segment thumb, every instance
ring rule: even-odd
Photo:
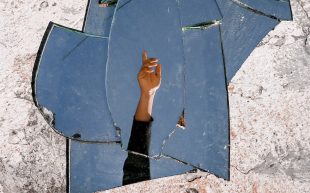
[[[147,60],[148,59],[147,52],[146,50],[143,50],[142,57],[142,63],[144,64]]]

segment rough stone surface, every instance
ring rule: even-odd
[[[185,192],[197,192],[201,193],[218,192],[250,192],[257,193],[274,192],[293,193],[310,192],[310,42],[310,0],[291,0],[294,17],[294,22],[283,22],[268,34],[247,60],[229,85],[230,114],[231,118],[231,181],[225,181],[207,173],[186,174],[144,182],[114,189],[105,192]],[[43,35],[49,21],[80,30],[83,22],[87,1],[61,0],[1,0],[0,5],[0,156],[0,192],[6,193],[19,192],[35,193],[40,192],[66,192],[66,169],[65,139],[57,134],[50,128],[34,105],[31,95],[31,80],[33,64]]]

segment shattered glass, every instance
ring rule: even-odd
[[[167,0],[162,1],[142,0],[117,0],[107,1],[89,0],[82,32],[66,28],[53,24],[42,43],[43,47],[38,56],[38,63],[34,70],[34,99],[38,108],[47,121],[56,131],[70,139],[69,154],[69,188],[72,193],[104,190],[141,181],[184,173],[196,169],[209,172],[219,177],[229,180],[229,148],[229,105],[226,87],[246,59],[264,37],[282,20],[292,20],[290,2],[286,0]],[[147,50],[150,56],[159,58],[163,71],[161,86],[156,95],[153,108],[153,124],[149,136],[142,133],[131,130],[132,122],[140,94],[136,77],[141,65],[141,50]],[[139,151],[139,148],[132,148],[132,143],[137,147],[146,146],[149,151]]]
[[[71,138],[75,138],[86,141],[121,141],[114,127],[106,101],[105,84],[105,68],[107,47],[108,39],[89,35],[58,26],[53,26],[48,36],[35,77],[35,93],[37,105],[41,110],[42,114],[51,122],[52,127],[65,136]],[[47,116],[46,111],[52,112]]]

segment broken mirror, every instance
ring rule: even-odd
[[[36,69],[34,89],[36,103],[46,120],[60,133],[70,138],[74,138],[87,141],[120,141],[118,134],[114,127],[106,101],[105,86],[105,68],[108,39],[90,35],[52,24],[51,30],[48,33],[47,39],[44,44],[44,48],[39,58],[40,59]]]
[[[42,48],[38,56],[37,64],[34,70],[34,99],[43,116],[56,131],[71,139],[69,149],[69,191],[73,193],[98,191],[146,180],[179,174],[195,169],[207,171],[219,177],[229,180],[229,110],[226,86],[231,80],[242,64],[266,34],[282,20],[292,19],[289,1],[222,0],[171,0],[167,1],[135,0],[89,0],[83,28],[84,33],[52,24],[42,42]],[[141,52],[146,49],[150,57],[156,57],[162,65],[162,80],[154,102],[152,128],[140,130],[134,129],[132,125],[140,93],[136,76],[141,66]]]

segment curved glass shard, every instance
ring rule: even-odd
[[[280,21],[255,13],[244,8],[235,3],[230,0],[216,0],[223,16],[221,28],[222,40],[224,52],[226,70],[227,82],[230,82],[233,77],[250,54],[255,48],[258,44]]]
[[[193,169],[192,167],[178,162],[170,158],[163,157],[158,160],[146,158],[146,157],[129,153],[121,149],[120,144],[115,143],[105,144],[98,144],[84,143],[72,140],[70,147],[70,192],[75,193],[77,192],[82,193],[86,193],[105,190],[127,184],[127,182],[132,182],[128,177],[140,178],[148,174],[148,180],[184,173]],[[129,156],[131,160],[127,161]],[[127,177],[126,182],[123,179]]]
[[[292,20],[292,15],[290,3],[290,0],[237,0],[235,1],[239,1],[254,9],[262,12],[266,14],[271,15],[281,20]]]
[[[113,24],[111,30],[111,34],[109,46],[109,57],[107,65],[107,77],[106,81],[108,102],[112,117],[116,125],[121,128],[122,141],[126,148],[129,138],[132,120],[139,98],[140,93],[137,78],[137,74],[141,66],[141,59],[142,51],[146,50],[150,57],[157,57],[162,65],[162,81],[160,89],[156,93],[152,114],[154,118],[150,151],[150,155],[160,154],[162,141],[168,136],[171,129],[174,128],[183,109],[184,76],[183,67],[184,63],[183,58],[183,49],[180,23],[178,10],[176,1],[133,0],[120,0],[117,6]]]
[[[219,26],[215,26],[205,30],[188,30],[183,33],[184,37],[185,57],[186,62],[185,81],[185,130],[177,129],[173,135],[167,141],[164,147],[164,154],[192,164],[197,167],[210,172],[225,179],[229,179],[229,115],[225,76]]]
[[[113,18],[115,7],[114,5],[107,7],[99,7],[98,0],[89,0],[85,17],[83,29],[84,32],[95,35],[105,37],[109,37],[110,30],[111,24]]]
[[[43,51],[41,55],[35,79],[35,94],[37,103],[43,115],[45,115],[46,111],[50,111],[52,121],[51,126],[55,128],[58,132],[69,138],[76,138],[87,141],[118,141],[120,140],[116,133],[107,105],[105,89],[105,70],[107,47],[107,39],[88,35],[62,27],[55,25],[50,32]]]

